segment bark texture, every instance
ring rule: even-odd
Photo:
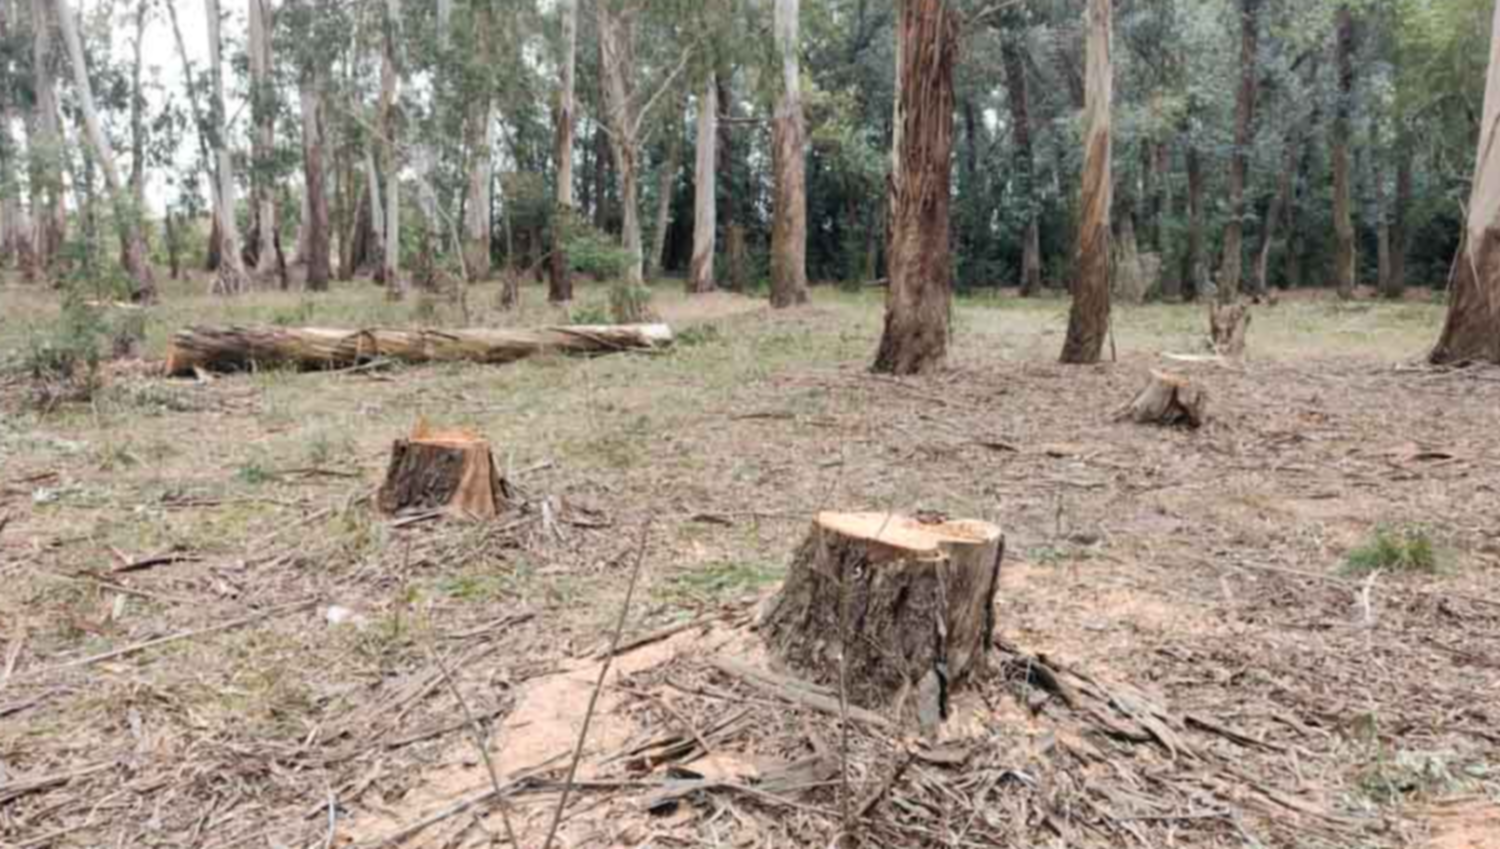
[[[1356,282],[1355,234],[1353,226],[1350,167],[1350,145],[1352,130],[1354,23],[1350,5],[1339,6],[1336,17],[1336,60],[1338,88],[1332,137],[1332,151],[1334,223],[1336,239],[1334,281],[1340,298],[1346,299],[1354,297]]]
[[[1209,306],[1210,340],[1215,353],[1221,356],[1235,358],[1243,356],[1246,349],[1248,329],[1251,321],[1251,312],[1245,303],[1220,304],[1216,303]]]
[[[1258,86],[1257,63],[1261,0],[1238,0],[1238,9],[1241,20],[1240,78],[1236,98],[1235,136],[1228,181],[1229,216],[1224,233],[1224,252],[1218,294],[1222,301],[1231,302],[1239,296],[1243,265],[1243,231],[1245,212],[1244,196],[1250,155],[1254,142],[1256,95]]]
[[[610,129],[609,140],[618,177],[622,218],[621,235],[623,248],[631,260],[624,279],[627,284],[643,284],[643,249],[638,204],[637,142],[638,120],[633,103],[634,54],[633,35],[633,10],[615,8],[612,2],[600,2],[596,5],[604,85],[605,110]]]
[[[954,87],[953,71],[959,47],[959,17],[945,0],[902,0],[898,25],[899,51],[891,197],[891,231],[889,249],[889,283],[884,330],[873,368],[878,373],[915,374],[939,368],[947,355],[952,292],[950,248],[950,162],[953,140]]]
[[[44,270],[50,267],[66,237],[67,220],[63,200],[61,130],[53,66],[52,23],[48,0],[31,0],[33,36],[32,53],[35,114],[32,135],[33,145],[30,152],[34,235],[33,252],[37,266]]]
[[[398,121],[401,75],[399,60],[400,31],[402,16],[400,0],[386,0],[380,81],[379,118],[382,140],[380,146],[385,205],[382,221],[384,225],[382,236],[383,253],[380,264],[379,280],[384,283],[387,299],[403,300],[407,291],[407,281],[402,278],[400,264],[400,208],[399,193],[400,165],[398,149]]]
[[[409,438],[397,440],[393,445],[385,479],[377,494],[376,503],[382,513],[389,516],[438,511],[466,518],[487,519],[500,515],[510,507],[508,488],[498,471],[489,443],[475,434],[465,431],[433,431],[420,424]]]
[[[1111,126],[1112,94],[1112,12],[1110,0],[1088,0],[1088,47],[1085,100],[1085,158],[1080,210],[1075,283],[1068,330],[1061,358],[1064,363],[1085,364],[1098,362],[1108,333],[1110,316],[1110,216],[1113,192]]]
[[[785,308],[808,302],[806,262],[807,227],[806,166],[805,158],[806,132],[802,105],[799,57],[799,0],[774,0],[773,23],[777,48],[781,61],[781,80],[773,115],[772,139],[775,186],[771,252],[771,282],[770,301],[773,308]]]
[[[251,167],[256,259],[256,274],[264,276],[275,273],[277,269],[275,186],[271,176],[274,154],[275,87],[271,80],[272,60],[272,16],[268,0],[248,0],[248,55],[251,81],[252,159]]]
[[[1116,414],[1116,419],[1135,423],[1186,427],[1194,430],[1206,423],[1208,394],[1203,388],[1176,374],[1153,371],[1147,384],[1134,399]]]
[[[1462,248],[1455,262],[1449,286],[1449,307],[1442,334],[1429,359],[1436,364],[1450,364],[1468,361],[1500,363],[1500,7],[1496,8],[1493,24],[1485,98],[1472,190]]]
[[[325,119],[323,108],[324,77],[319,70],[306,70],[300,82],[299,94],[302,125],[305,217],[297,250],[306,264],[306,288],[312,291],[328,290],[331,270],[329,211],[324,170]]]
[[[664,324],[641,325],[584,325],[523,330],[474,329],[460,330],[428,330],[237,327],[193,327],[176,333],[168,350],[166,372],[170,376],[192,376],[196,370],[233,372],[273,366],[289,366],[305,370],[323,370],[351,367],[380,358],[415,364],[462,361],[501,364],[544,353],[596,354],[665,347],[672,343],[672,331]]]
[[[983,668],[995,629],[995,600],[1005,542],[999,528],[979,520],[929,523],[891,514],[821,513],[791,564],[785,583],[766,608],[759,628],[774,653],[795,669],[818,683],[838,683],[842,666],[850,702],[868,708],[896,705],[906,714],[913,705],[926,724],[946,718],[950,693]]]
[[[210,60],[209,66],[211,90],[209,142],[214,154],[214,196],[219,226],[219,261],[212,289],[215,294],[231,295],[243,292],[249,285],[242,254],[236,214],[236,197],[231,153],[228,146],[225,89],[221,50],[221,20],[218,0],[205,0]]]
[[[488,85],[482,83],[479,91],[465,92],[469,103],[464,128],[469,159],[463,225],[464,235],[463,258],[466,275],[471,282],[487,280],[492,272],[491,208],[492,204],[492,157],[495,131]],[[474,0],[472,15],[477,65],[481,74],[486,74],[494,61],[494,13],[493,0]],[[559,181],[564,178],[562,160],[559,159]],[[567,179],[571,180],[569,163]]]
[[[708,293],[716,288],[714,264],[717,238],[716,199],[716,158],[718,142],[717,122],[718,102],[716,81],[711,75],[698,98],[696,125],[694,216],[693,243],[689,274],[686,286],[688,294]]]

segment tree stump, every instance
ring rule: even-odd
[[[1246,339],[1251,317],[1249,306],[1240,302],[1232,304],[1211,304],[1209,310],[1211,344],[1215,353],[1225,357],[1239,357],[1244,355],[1246,347]]]
[[[995,623],[993,606],[1005,541],[999,527],[980,521],[923,522],[889,513],[821,513],[797,552],[784,585],[763,613],[760,628],[772,651],[790,667],[820,683],[839,687],[841,647],[844,683],[850,702],[869,708],[895,704],[902,713],[914,697],[917,714],[928,727],[947,717],[949,692],[979,668],[989,648]]]
[[[387,515],[440,511],[472,518],[492,518],[504,512],[510,502],[507,486],[497,471],[489,443],[475,434],[465,431],[433,431],[420,424],[409,438],[397,440],[393,445],[386,478],[377,495],[378,510]]]
[[[1207,420],[1207,391],[1179,375],[1166,372],[1152,371],[1150,381],[1130,403],[1117,414],[1116,420],[1128,420],[1141,424],[1156,424],[1170,426],[1184,426],[1194,429],[1201,427]]]

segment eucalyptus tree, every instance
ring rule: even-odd
[[[49,268],[66,238],[67,222],[61,164],[63,149],[55,76],[52,27],[54,7],[51,0],[31,0],[32,55],[31,60],[34,113],[30,123],[29,176],[34,233],[32,250],[37,267],[44,271]]]
[[[558,105],[555,124],[556,196],[553,254],[550,269],[549,302],[564,303],[572,300],[572,279],[562,234],[572,225],[574,216],[573,153],[576,118],[576,77],[579,0],[559,0],[562,45],[560,63]]]
[[[220,261],[213,289],[216,294],[231,295],[243,292],[249,283],[242,256],[236,211],[236,196],[232,156],[229,139],[221,40],[221,18],[218,0],[205,0],[209,54],[209,66],[211,93],[208,135],[215,162],[215,201],[220,238],[219,251]]]
[[[775,174],[775,200],[771,247],[771,273],[770,302],[775,309],[794,306],[808,301],[806,259],[807,234],[806,143],[807,134],[802,103],[799,30],[801,9],[799,0],[773,0],[773,31],[780,69],[772,129],[773,163]]]
[[[1082,364],[1099,362],[1110,321],[1110,217],[1113,192],[1111,131],[1113,91],[1112,45],[1112,5],[1110,0],[1089,0],[1087,10],[1087,62],[1084,85],[1085,97],[1084,169],[1076,252],[1077,277],[1074,283],[1069,323],[1061,358],[1063,363]]]

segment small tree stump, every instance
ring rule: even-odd
[[[947,716],[948,693],[979,667],[990,646],[994,625],[994,603],[1005,540],[999,528],[981,521],[955,521],[929,524],[888,513],[821,513],[796,554],[784,585],[765,610],[760,627],[771,650],[792,668],[820,683],[839,686],[841,649],[844,656],[844,678],[850,702],[869,708],[895,703],[903,708],[912,697],[925,727]]]
[[[1226,357],[1242,357],[1246,349],[1246,339],[1251,317],[1249,306],[1243,303],[1232,304],[1211,304],[1209,310],[1210,332],[1211,343],[1215,354]]]
[[[1152,371],[1150,381],[1133,400],[1117,414],[1116,420],[1129,420],[1140,424],[1179,425],[1197,429],[1207,421],[1207,391],[1179,375],[1166,372]]]
[[[440,510],[467,517],[494,518],[509,506],[507,487],[498,474],[488,441],[466,431],[432,431],[420,424],[409,438],[397,440],[393,445],[386,478],[377,496],[378,508],[386,515]]]

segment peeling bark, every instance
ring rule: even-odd
[[[322,101],[324,85],[322,74],[317,71],[306,71],[300,83],[299,90],[302,123],[305,215],[298,250],[306,264],[306,288],[311,291],[326,291],[329,285],[330,263],[329,213],[324,174],[324,147],[325,131]]]

